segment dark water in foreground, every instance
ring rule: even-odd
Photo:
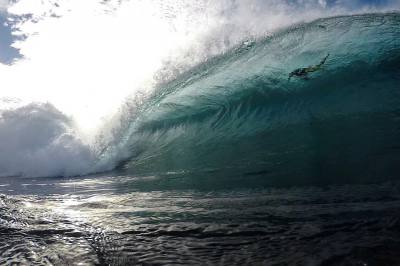
[[[321,187],[306,186],[302,187],[264,189],[251,187],[209,190],[184,188],[176,189],[152,190],[160,181],[159,177],[96,176],[83,179],[61,179],[13,180],[2,182],[0,201],[0,264],[43,265],[248,265],[400,265],[400,182],[357,185],[336,185]],[[170,182],[177,184],[184,180],[184,174],[175,174],[170,177]]]

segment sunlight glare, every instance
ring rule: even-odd
[[[0,65],[0,74],[3,78],[2,95],[33,101],[50,102],[63,112],[73,117],[82,130],[89,132],[98,127],[101,120],[115,110],[127,96],[138,90],[150,90],[152,83],[152,75],[161,66],[162,60],[175,45],[180,37],[154,10],[158,10],[153,3],[140,1],[124,2],[115,10],[109,11],[98,1],[83,1],[74,0],[66,1],[65,7],[60,5],[53,15],[48,15],[45,10],[49,10],[48,2],[21,0],[9,9],[12,14],[19,15],[33,13],[35,18],[18,24],[19,33],[28,37],[14,44],[25,57],[10,66]]]

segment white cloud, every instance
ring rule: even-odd
[[[5,12],[7,9],[9,5],[9,1],[7,0],[0,0],[0,13],[3,12]]]

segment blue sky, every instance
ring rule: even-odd
[[[3,14],[4,15],[0,15],[0,62],[4,64],[9,64],[11,63],[13,59],[17,58],[20,56],[19,51],[11,46],[14,40],[14,39],[11,33],[12,31],[11,27],[8,25],[6,16]]]

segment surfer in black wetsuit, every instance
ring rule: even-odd
[[[304,68],[300,68],[296,69],[289,74],[288,81],[289,81],[292,76],[296,76],[301,77],[306,80],[308,80],[308,73],[314,72],[320,69],[325,62],[329,55],[328,53],[327,55],[319,64],[312,66],[311,66]]]

